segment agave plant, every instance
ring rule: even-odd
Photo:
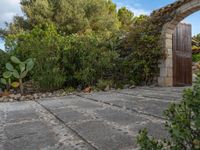
[[[6,71],[14,77],[14,78],[18,79],[20,88],[21,95],[22,94],[24,93],[23,80],[27,75],[30,70],[32,70],[33,66],[34,68],[34,63],[33,59],[30,58],[23,62],[18,59],[17,57],[13,56],[12,55],[11,60],[13,64],[13,66],[11,63],[7,63],[6,65],[6,69],[9,71]]]

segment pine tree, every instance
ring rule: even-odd
[[[55,25],[60,33],[64,35],[68,35],[74,33],[83,33],[89,30],[94,32],[110,34],[114,32],[118,31],[120,23],[117,17],[117,12],[116,5],[110,0],[70,0],[21,0],[21,6],[24,16],[18,16],[14,17],[13,23],[8,24],[7,34],[10,33],[15,33],[19,32],[23,30],[31,30],[37,25],[43,25],[47,23]],[[1,33],[6,33],[2,31]]]

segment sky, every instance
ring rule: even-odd
[[[136,16],[137,16],[141,14],[150,14],[153,10],[158,9],[166,5],[175,1],[177,0],[174,0],[132,0],[113,0],[113,2],[117,4],[117,8],[119,8],[125,6],[132,11],[133,11]],[[19,4],[20,0],[0,0],[0,28],[6,27],[5,26],[5,22],[11,22],[14,15],[22,15],[21,9]],[[200,26],[199,28],[200,19],[199,21],[200,15],[200,11],[191,15],[184,20],[184,22],[192,24],[193,31],[193,35],[200,33]],[[0,42],[0,49],[4,49],[4,43],[1,39]]]

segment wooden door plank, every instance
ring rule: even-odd
[[[173,85],[176,86],[187,86],[192,84],[192,51],[191,49],[192,47],[191,42],[192,44],[191,26],[190,24],[186,24],[180,23],[176,28],[176,29],[173,35]]]

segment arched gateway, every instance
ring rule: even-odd
[[[162,28],[161,40],[163,48],[163,50],[165,54],[165,59],[163,60],[162,61],[159,67],[160,67],[160,76],[158,79],[158,84],[162,86],[173,86],[173,56],[172,47],[173,47],[172,43],[172,39],[174,31],[177,25],[185,18],[195,12],[199,10],[200,10],[200,0],[177,0],[176,2],[169,5],[153,12],[152,15],[153,16],[159,18],[163,21]]]

